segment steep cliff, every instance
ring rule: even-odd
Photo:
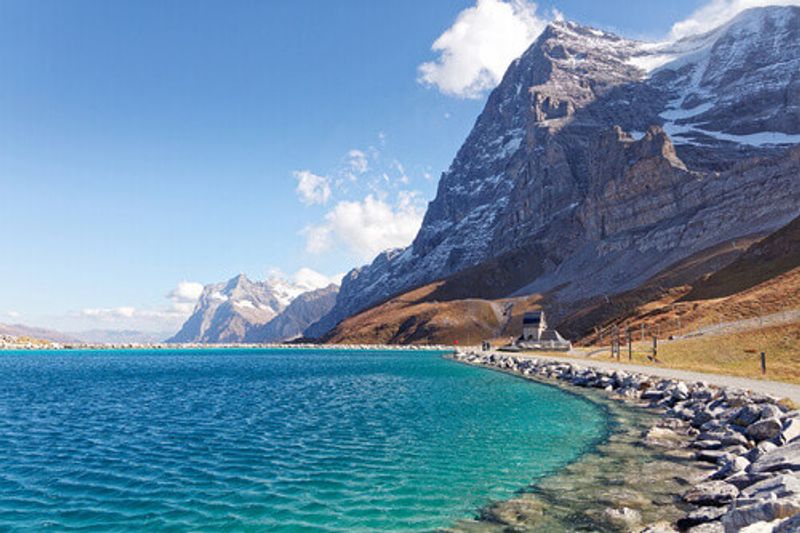
[[[430,204],[417,237],[409,248],[384,252],[369,265],[348,273],[332,311],[306,331],[307,336],[321,336],[345,318],[401,293],[522,249],[531,275],[507,290],[515,295],[549,292],[566,314],[572,304],[593,296],[627,291],[683,258],[730,239],[779,228],[800,213],[799,151],[787,152],[800,136],[800,7],[770,7],[747,10],[715,31],[670,43],[642,43],[568,22],[552,23],[529,49],[510,66],[448,170],[441,177],[436,197]]]

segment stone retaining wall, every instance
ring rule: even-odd
[[[654,445],[682,442],[681,436],[688,436],[697,460],[714,466],[708,476],[685,493],[676,496],[691,506],[692,510],[674,524],[656,524],[631,527],[634,531],[653,533],[688,531],[693,533],[766,532],[783,533],[800,531],[800,414],[776,397],[714,386],[702,382],[690,383],[617,370],[606,370],[584,367],[578,364],[555,362],[505,355],[468,352],[454,354],[455,360],[475,365],[492,367],[532,378],[561,380],[575,386],[602,389],[614,396],[662,413],[663,421],[643,434],[643,442]]]

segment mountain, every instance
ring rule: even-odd
[[[344,319],[408,291],[505,256],[514,260],[502,283],[506,297],[546,293],[563,319],[590,299],[630,291],[681,260],[734,239],[774,231],[800,214],[800,148],[792,147],[800,141],[800,7],[767,7],[747,10],[711,32],[667,43],[644,43],[569,22],[554,22],[508,69],[447,171],[442,174],[435,199],[430,203],[418,235],[409,247],[381,253],[371,264],[347,273],[333,310],[305,332],[307,336],[322,337]]]
[[[171,332],[155,332],[132,330],[110,330],[96,329],[69,333],[87,343],[116,344],[141,343],[157,343],[161,342],[172,334]]]
[[[265,281],[251,281],[243,273],[225,282],[206,285],[203,290],[192,314],[183,325],[179,332],[166,342],[181,343],[194,342],[203,343],[276,342],[299,336],[306,327],[328,312],[332,306],[338,291],[337,285],[333,285],[319,289],[309,282],[294,283],[275,277]]]
[[[336,284],[332,284],[323,288],[305,292],[299,295],[282,311],[275,317],[267,323],[254,327],[247,332],[244,342],[262,343],[267,342],[277,342],[294,339],[301,336],[306,328],[317,321],[329,312],[335,303],[339,288]]]
[[[78,343],[82,341],[70,335],[58,331],[42,328],[28,326],[20,324],[0,324],[0,334],[4,335],[8,335],[16,337],[26,337],[41,340],[60,343]]]

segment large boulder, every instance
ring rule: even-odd
[[[764,499],[775,497],[776,498],[783,498],[795,495],[800,495],[800,480],[797,476],[784,474],[772,477],[756,483],[742,490],[742,497]]]
[[[780,471],[784,470],[793,471],[800,471],[800,441],[794,441],[784,446],[775,448],[765,453],[754,462],[749,468],[750,473],[760,473]]]
[[[758,442],[771,439],[777,437],[782,431],[783,427],[779,419],[775,418],[767,418],[754,423],[747,427],[747,435]]]
[[[750,500],[743,502],[737,502],[737,506],[726,513],[721,520],[725,527],[725,531],[739,531],[749,526],[763,522],[772,522],[780,519],[792,517],[800,513],[800,502],[795,498],[785,498],[783,499],[757,500]]]
[[[700,506],[721,506],[728,503],[738,496],[739,491],[734,485],[717,480],[700,483],[688,491],[683,495],[683,499],[688,503]]]

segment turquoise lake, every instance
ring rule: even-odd
[[[0,530],[142,530],[398,531],[431,530],[474,515],[492,500],[505,499],[591,450],[609,431],[603,408],[561,390],[492,371],[460,365],[431,352],[315,350],[222,350],[54,352],[0,352]]]

